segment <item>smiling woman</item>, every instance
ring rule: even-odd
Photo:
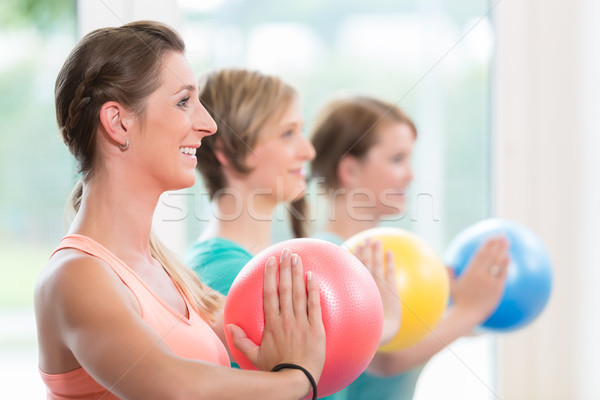
[[[277,77],[254,71],[238,69],[224,69],[202,76],[200,86],[200,100],[207,108],[219,126],[219,134],[206,139],[199,151],[198,169],[209,191],[215,212],[206,229],[188,253],[188,262],[211,287],[225,294],[241,268],[251,257],[271,244],[271,229],[273,218],[273,211],[278,204],[288,204],[301,197],[306,189],[305,164],[315,156],[314,148],[302,134],[303,122],[297,91]]]
[[[303,208],[303,196],[306,190],[305,164],[316,156],[315,149],[302,133],[303,122],[296,91],[277,77],[254,71],[238,69],[222,69],[201,78],[200,99],[220,125],[220,134],[207,138],[200,150],[199,169],[210,191],[216,214],[198,240],[188,251],[189,263],[204,281],[224,295],[228,295],[235,278],[254,255],[266,249],[272,242],[271,230],[274,210],[278,204],[293,204],[292,214],[299,216],[297,207]],[[389,268],[390,273],[385,275],[385,285],[376,285],[383,298],[384,322],[383,333],[375,332],[374,341],[384,343],[394,335],[398,328],[400,311],[396,295],[382,286],[393,284],[395,268]],[[365,263],[373,276],[383,269],[383,261],[375,256],[373,261]],[[343,387],[341,391],[331,394],[328,399],[345,399]],[[369,259],[374,248],[365,246],[365,259]],[[299,237],[303,236],[301,225],[295,225],[295,234]],[[240,209],[234,218],[222,218]],[[411,143],[412,135],[406,142]]]
[[[351,219],[353,225],[363,221],[365,229],[386,215],[402,213],[406,207],[406,195],[413,176],[411,161],[413,148],[417,135],[416,127],[411,120],[398,108],[379,100],[366,97],[357,97],[345,99],[339,99],[328,104],[318,117],[315,126],[312,141],[317,151],[317,156],[312,163],[313,176],[323,178],[322,183],[332,192],[338,193],[338,189],[345,189],[330,200],[333,211],[325,229],[346,238],[352,236],[357,231],[346,232],[348,221],[343,219],[344,214]],[[369,204],[365,208],[365,198]]]
[[[161,181],[160,185],[167,190],[176,190],[193,185],[195,181],[196,151],[203,137],[213,134],[216,130],[216,124],[197,100],[198,94],[195,76],[185,56],[178,52],[171,52],[165,56],[161,77],[162,85],[149,96],[145,113],[146,119],[143,123],[133,116],[129,117],[133,124],[127,127],[131,130],[131,157],[140,156],[143,160],[136,164],[142,169],[146,165],[154,165],[151,170],[146,169],[147,175]],[[135,134],[135,128],[145,130],[143,135]],[[133,171],[143,177],[143,170]]]
[[[204,137],[215,134],[216,125],[199,101],[194,74],[183,54],[184,44],[177,33],[164,24],[144,20],[114,28],[101,28],[86,35],[74,48],[59,73],[55,90],[57,122],[65,143],[78,162],[83,181],[74,190],[73,203],[76,213],[68,232],[40,274],[35,290],[35,310],[38,334],[40,374],[46,385],[49,399],[75,398],[138,399],[286,398],[297,399],[307,395],[320,377],[324,360],[324,330],[320,312],[318,288],[309,275],[305,282],[299,258],[292,269],[290,258],[268,264],[265,274],[265,303],[278,312],[265,313],[270,338],[255,346],[238,326],[228,325],[234,343],[261,371],[230,370],[228,354],[223,342],[222,297],[204,284],[151,234],[153,214],[160,195],[167,190],[189,187],[195,183],[196,150]],[[275,277],[278,272],[292,288],[278,289]],[[300,368],[267,373],[282,363]],[[306,314],[288,317],[299,306]],[[292,338],[284,332],[296,332]]]

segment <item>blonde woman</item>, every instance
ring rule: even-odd
[[[315,155],[315,150],[303,134],[303,122],[297,91],[277,77],[243,69],[224,69],[203,76],[200,85],[200,99],[219,126],[219,134],[205,139],[199,151],[198,168],[209,191],[215,211],[206,229],[188,251],[187,260],[204,282],[225,295],[242,267],[257,253],[272,244],[273,213],[278,204],[286,203],[297,216],[304,211],[303,195],[306,189],[305,166]],[[389,267],[387,276],[377,280],[384,305],[385,323],[380,343],[385,343],[394,337],[398,329],[400,311],[396,293],[389,291],[388,287],[393,285],[395,268]],[[374,275],[382,275],[384,260],[370,257],[377,244],[361,249],[362,257]],[[293,220],[294,234],[299,237],[304,236],[303,220]],[[329,398],[344,399],[344,393],[336,393]],[[387,262],[392,266],[393,260],[389,256]]]

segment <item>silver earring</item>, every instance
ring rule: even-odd
[[[120,149],[124,151],[128,149],[130,143],[128,138],[126,138],[126,140],[125,144],[119,144]]]

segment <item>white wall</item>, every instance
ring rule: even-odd
[[[177,0],[110,0],[78,0],[77,4],[78,20],[78,29],[80,37],[94,29],[110,26],[119,26],[132,21],[137,20],[146,19],[159,21],[170,25],[177,29],[181,22],[181,14],[178,5]]]
[[[577,84],[580,94],[580,104],[576,126],[583,136],[579,146],[581,156],[578,166],[582,182],[579,205],[580,209],[577,214],[579,234],[578,261],[586,267],[577,276],[577,287],[579,306],[575,308],[576,312],[577,329],[579,336],[575,342],[575,360],[577,367],[576,385],[578,398],[587,399],[600,399],[600,385],[598,381],[598,360],[600,356],[600,293],[597,286],[600,282],[600,264],[596,247],[600,238],[600,156],[600,131],[598,127],[598,118],[600,107],[600,46],[597,41],[600,36],[600,1],[589,0],[579,9],[578,16],[581,22],[575,29],[581,40],[575,45],[580,66]]]
[[[495,16],[497,31],[497,52],[494,89],[496,208],[500,216],[521,221],[538,233],[548,246],[554,265],[555,284],[549,305],[539,320],[527,329],[499,338],[498,394],[501,399],[600,399],[600,386],[597,382],[597,362],[600,357],[600,348],[596,339],[600,335],[599,310],[600,296],[596,286],[600,281],[599,262],[593,248],[600,237],[600,221],[598,207],[600,203],[598,150],[600,143],[596,119],[600,105],[600,47],[597,40],[600,36],[597,20],[600,16],[600,6],[597,0],[545,0],[515,1],[505,0],[497,6]]]

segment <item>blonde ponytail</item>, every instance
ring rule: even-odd
[[[203,284],[194,272],[186,265],[170,250],[162,243],[153,232],[150,239],[151,254],[159,262],[170,276],[176,283],[190,302],[195,310],[201,315],[205,316],[210,322],[215,322],[217,314],[222,310],[224,297],[218,292]]]

